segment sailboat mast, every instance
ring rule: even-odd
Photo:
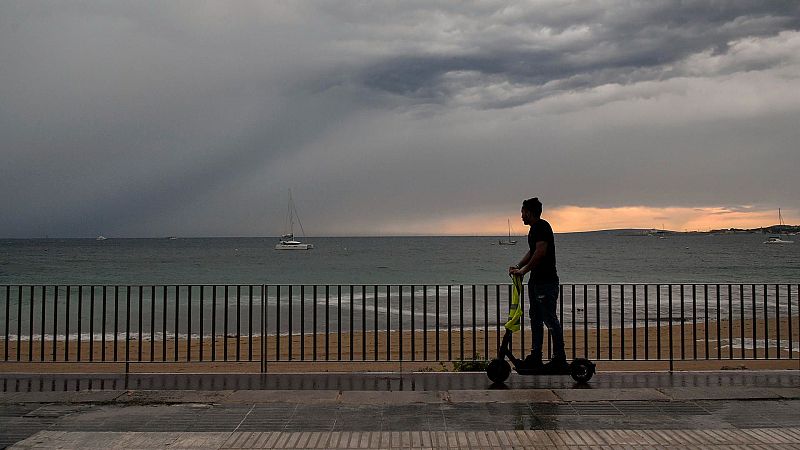
[[[294,218],[296,217],[298,221],[301,231],[302,236],[305,236],[305,232],[301,221],[292,197],[291,193],[291,189],[289,189],[289,195],[288,214],[290,225],[291,234],[293,235],[293,230]]]
[[[292,198],[291,189],[289,189],[289,194],[288,211],[287,213],[289,222],[290,232],[293,236],[293,202]]]

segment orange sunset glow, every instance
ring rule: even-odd
[[[555,232],[560,233],[615,229],[645,229],[662,228],[674,231],[707,231],[712,229],[735,228],[750,229],[778,224],[777,210],[749,210],[745,208],[738,210],[722,207],[672,207],[662,208],[638,206],[607,208],[572,206],[545,208],[543,217],[551,223]],[[467,214],[462,216],[443,218],[439,220],[396,223],[382,230],[385,234],[454,235],[503,235],[507,233],[506,221],[507,217],[487,214]],[[527,226],[522,224],[518,211],[510,212],[512,234],[521,235],[527,233]],[[782,210],[784,221],[788,224],[800,223],[800,215],[797,210]]]

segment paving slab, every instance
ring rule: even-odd
[[[230,393],[222,402],[226,404],[245,404],[268,403],[301,403],[305,404],[324,403],[334,403],[338,401],[340,396],[340,391],[336,390],[318,390],[314,391],[306,390],[238,390]]]
[[[123,391],[70,391],[55,392],[51,391],[39,392],[21,392],[4,395],[1,403],[102,403],[106,403],[114,401],[124,393]]]
[[[110,390],[106,391],[83,391],[73,392],[68,398],[68,402],[73,403],[107,403],[115,401],[119,397],[124,394],[124,391],[118,390]]]
[[[14,394],[6,403],[48,403],[67,402],[69,397],[72,392],[51,392],[19,392]]]
[[[342,391],[340,398],[340,402],[344,404],[377,405],[402,405],[416,403],[444,403],[444,394],[437,391],[400,391],[384,392],[362,391]]]
[[[18,393],[14,392],[0,392],[0,404],[16,403],[14,401]]]
[[[222,448],[225,443],[229,438],[231,433],[223,432],[184,432],[179,435],[172,444],[170,444],[169,448],[184,448],[188,449],[205,448]]]
[[[702,387],[704,388],[690,387],[660,388],[657,390],[674,400],[702,400],[725,399],[779,399],[781,396],[769,388],[747,387],[735,386],[737,387]]]
[[[114,402],[121,403],[147,404],[158,403],[218,403],[224,401],[234,391],[204,391],[182,390],[130,390],[123,393],[116,398]]]
[[[561,401],[550,389],[525,389],[523,390],[489,390],[485,391],[471,390],[450,390],[445,393],[445,399],[451,403],[548,403]]]
[[[769,390],[777,394],[782,398],[787,399],[800,399],[800,388],[770,388]]]
[[[569,402],[577,401],[584,402],[611,401],[669,401],[671,398],[656,389],[648,388],[642,388],[622,389],[610,388],[608,389],[554,389],[553,392],[559,399]]]

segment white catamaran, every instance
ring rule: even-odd
[[[506,240],[499,240],[499,245],[516,245],[517,241],[518,240],[512,240],[511,237],[511,230],[510,219],[506,219],[508,220],[508,239]]]
[[[287,217],[289,233],[281,236],[280,241],[275,247],[276,250],[309,250],[314,248],[312,244],[303,243],[295,239],[293,232],[294,220],[296,217],[304,237],[305,235],[304,230],[292,198],[291,191],[289,189],[289,200]]]
[[[764,244],[791,244],[795,242],[788,239],[788,236],[779,234],[777,235],[773,235],[768,237]],[[782,217],[780,207],[778,211],[779,219],[779,226],[784,228],[785,224]]]

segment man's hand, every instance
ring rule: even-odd
[[[518,270],[516,266],[510,266],[508,269],[508,274],[511,275],[512,275],[514,271]]]
[[[509,270],[509,275],[520,276],[524,276],[524,272],[521,270],[515,267],[510,267]]]

